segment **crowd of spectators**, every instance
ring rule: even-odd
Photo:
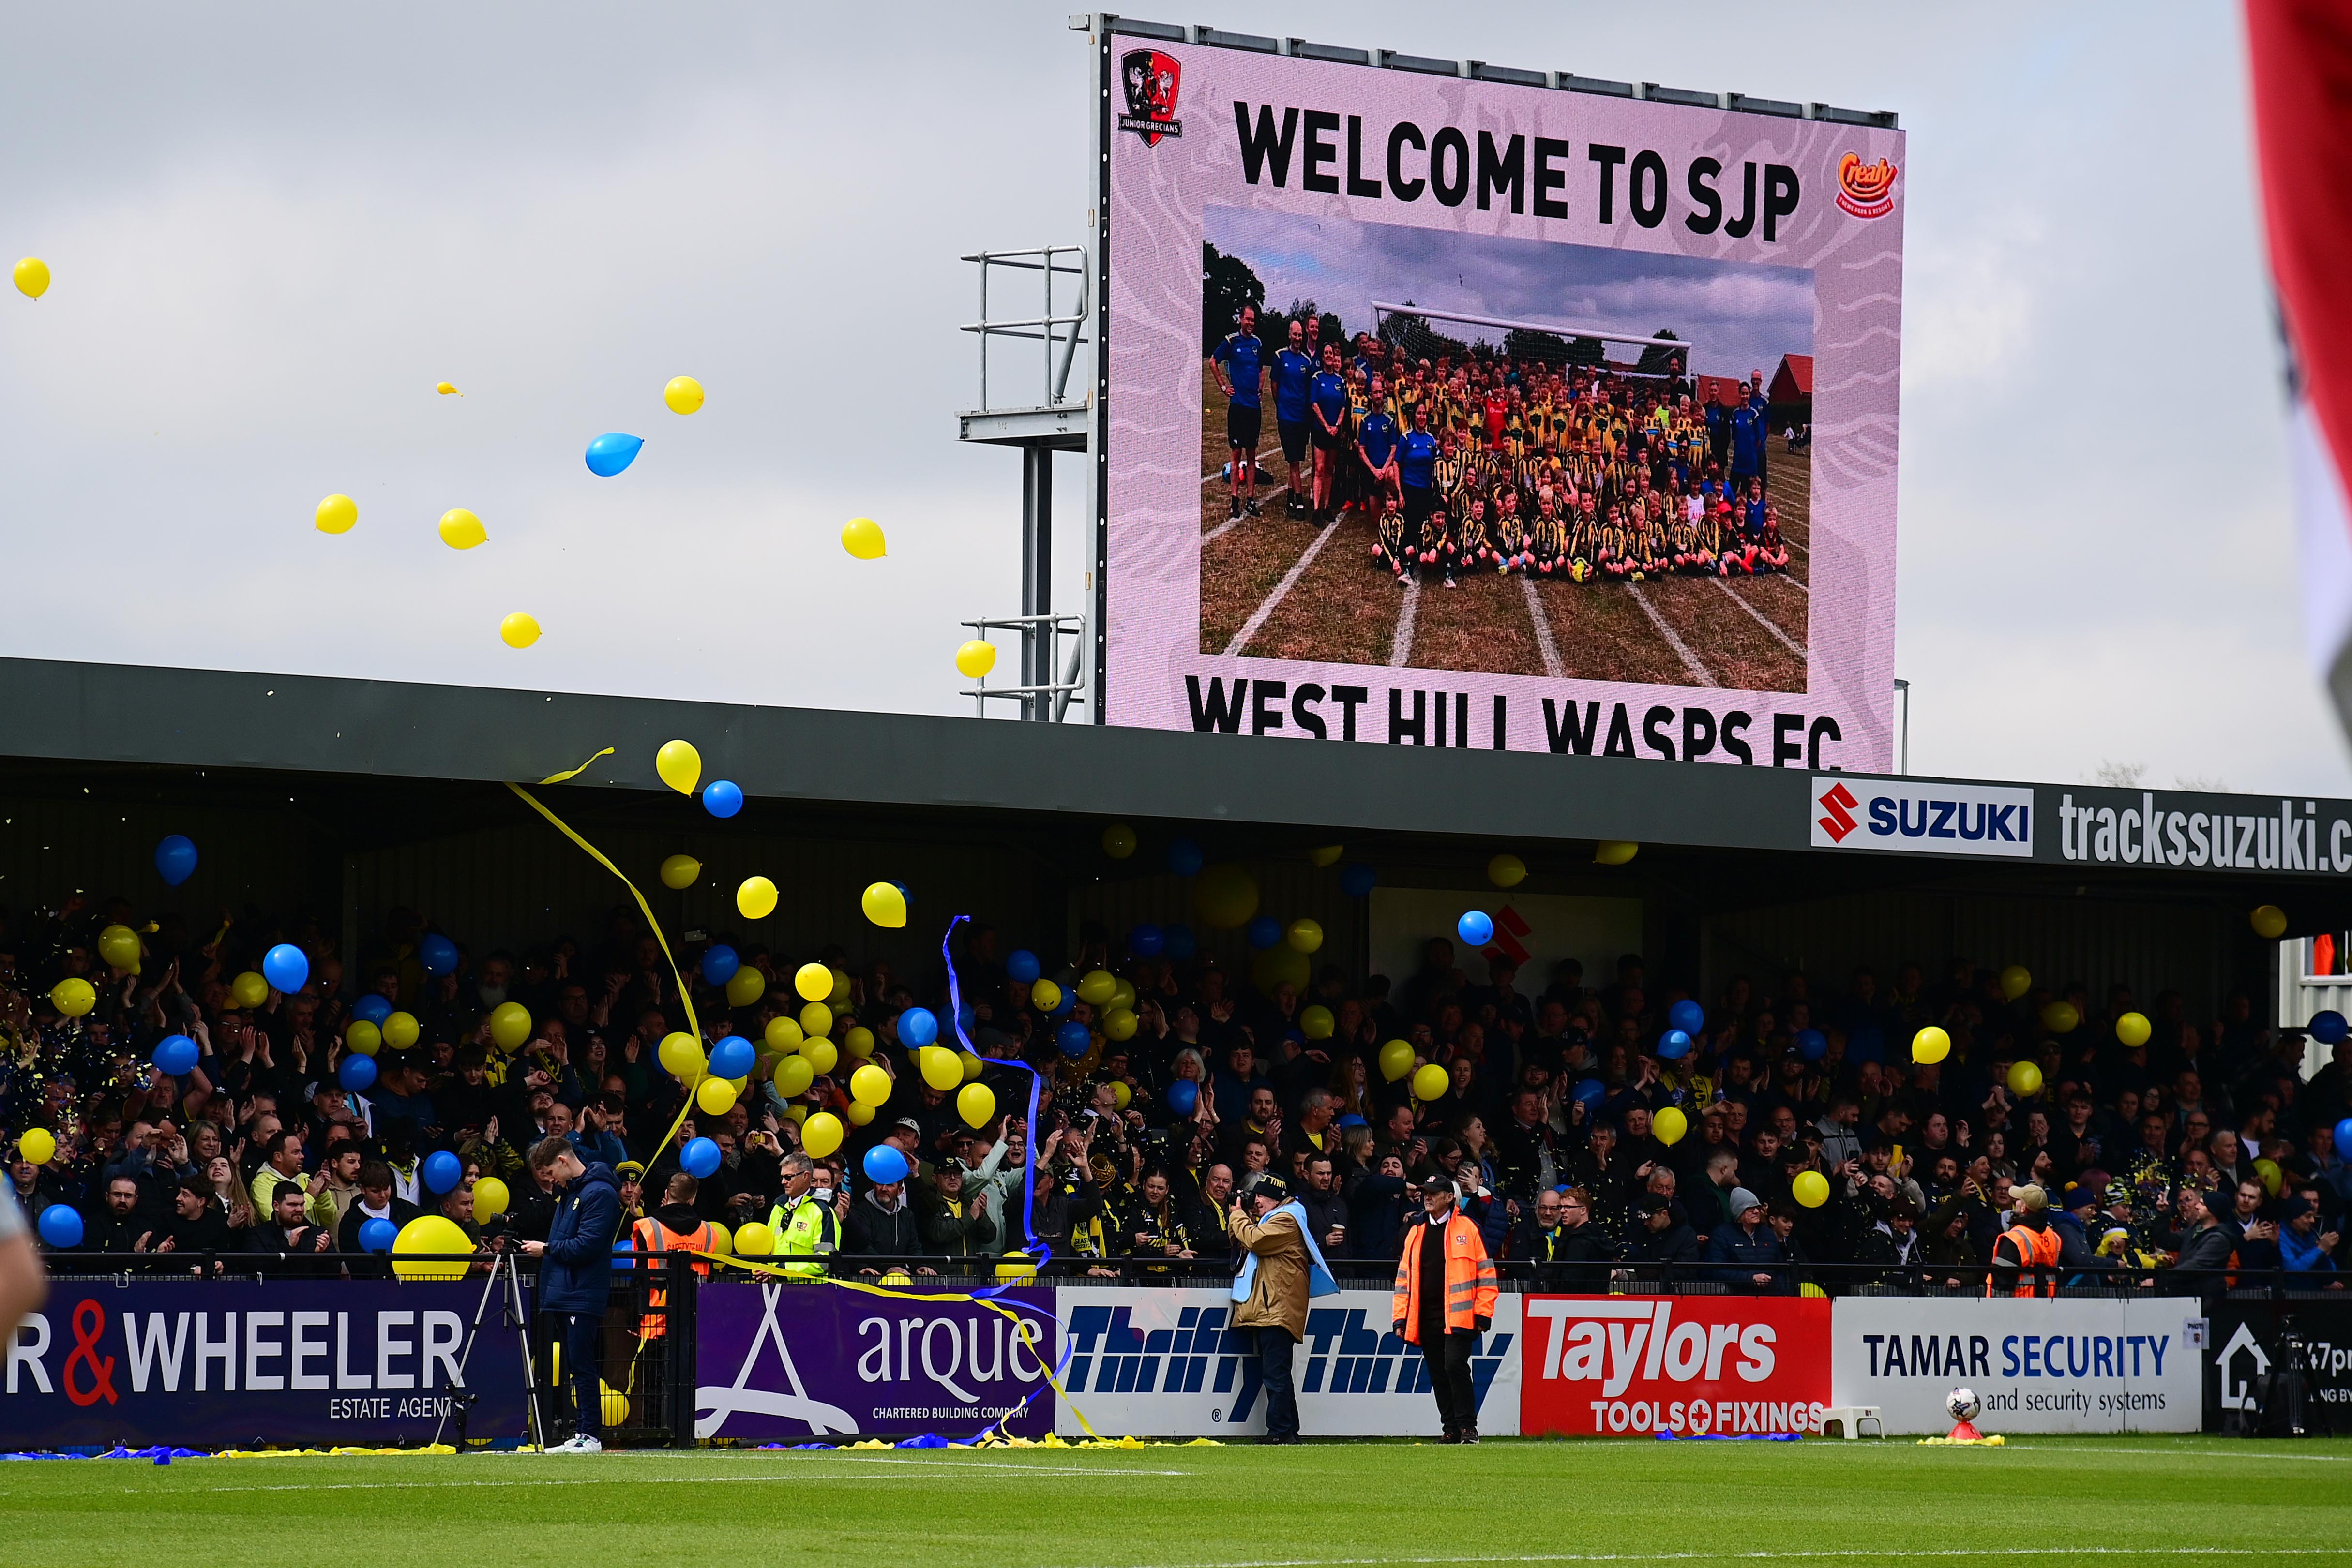
[[[1565,1285],[1667,1277],[1785,1292],[1819,1264],[1833,1291],[1861,1280],[1977,1291],[2019,1185],[2047,1190],[2070,1274],[2149,1280],[2170,1268],[2293,1275],[2333,1285],[2352,1182],[2330,1131],[2351,1109],[2352,1046],[2305,1082],[2301,1033],[2265,1028],[2242,993],[2200,1019],[2168,991],[2146,1004],[2152,1038],[2126,1047],[2114,1027],[2139,1000],[2073,984],[2007,997],[1995,972],[1959,958],[1933,978],[1917,965],[1844,975],[1834,992],[1803,973],[1738,979],[1701,998],[1626,955],[1601,977],[1567,962],[1538,982],[1502,959],[1430,941],[1420,971],[1392,980],[1321,962],[1263,988],[1209,957],[1140,956],[1099,927],[1043,968],[1069,990],[1098,968],[1122,981],[1120,1019],[1086,1000],[1044,1009],[995,930],[966,925],[954,944],[970,1033],[1000,1111],[976,1128],[911,1066],[897,1022],[917,1004],[951,1019],[946,969],[904,975],[837,946],[791,956],[719,934],[764,984],[746,1006],[701,978],[698,943],[677,955],[704,1032],[764,1041],[771,1019],[798,1015],[793,971],[814,958],[837,971],[837,1064],[787,1100],[764,1050],[748,1092],[722,1116],[701,1115],[657,1059],[662,1039],[688,1024],[673,970],[655,938],[617,909],[599,937],[522,952],[466,949],[449,973],[425,972],[426,920],[397,909],[352,966],[316,927],[226,912],[200,929],[113,899],[0,922],[0,1117],[16,1194],[33,1213],[63,1202],[85,1216],[84,1251],[147,1256],[154,1271],[223,1270],[222,1254],[270,1253],[259,1267],[310,1275],[381,1270],[359,1239],[366,1220],[440,1212],[493,1249],[546,1235],[551,1204],[524,1155],[554,1136],[619,1174],[625,1223],[659,1209],[733,1228],[769,1217],[806,1115],[825,1109],[856,1124],[818,1171],[839,1206],[844,1250],[881,1260],[995,1255],[1024,1249],[1024,1213],[1066,1269],[1223,1272],[1231,1197],[1270,1170],[1291,1178],[1328,1258],[1387,1267],[1427,1180],[1451,1178],[1495,1255]],[[373,992],[419,1021],[414,1048],[380,1051],[364,1093],[338,1082],[352,1009]],[[239,1006],[231,982],[280,940],[308,952],[309,984]],[[1382,1046],[1400,1040],[1446,1079],[1433,1099],[1382,1070]],[[888,1102],[857,1122],[846,1085],[862,1051],[894,1081]],[[723,1162],[707,1179],[673,1185],[680,1145],[698,1134],[716,1142]],[[1687,998],[1706,1014],[1686,1055],[1660,1055],[1669,1009]],[[510,1000],[530,1009],[530,1039],[511,1052],[492,1043],[488,1014]],[[47,993],[65,976],[90,979],[100,1001],[82,1018],[60,1018]],[[908,1156],[907,1182],[869,1183],[860,1156],[884,1140]],[[100,958],[96,933],[120,925],[142,933],[135,970]],[[166,1077],[149,1058],[168,1034],[197,1042],[195,1070]],[[445,1196],[419,1182],[425,1155],[457,1153],[466,1178]],[[1915,1065],[1910,1038],[1929,1022],[1950,1033],[1948,1060]],[[505,1211],[478,1225],[471,1193],[483,1176],[510,1189]],[[1032,1082],[1015,1057],[1045,1075],[1032,1172],[1023,1116]],[[37,1167],[18,1153],[22,1133],[50,1131],[58,1155]],[[2043,1013],[2063,998],[2083,1021],[2053,1036]],[[2036,1063],[2040,1092],[2012,1093],[2010,1067]],[[1669,1145],[1655,1118],[1672,1106],[1688,1129]]]

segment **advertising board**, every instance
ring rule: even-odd
[[[1667,1432],[1690,1437],[1817,1431],[1832,1386],[1829,1350],[1832,1302],[1821,1298],[1716,1296],[1667,1297],[1526,1295],[1520,1429],[1530,1435],[1601,1436]]]
[[[255,1444],[383,1446],[454,1439],[458,1396],[477,1396],[463,1420],[470,1438],[524,1437],[527,1421],[522,1343],[495,1303],[473,1329],[483,1290],[478,1282],[55,1280],[48,1301],[17,1327],[0,1382],[0,1430],[12,1448],[113,1444],[242,1447]]]
[[[2202,1310],[2196,1299],[2114,1300],[1856,1298],[1837,1304],[1832,1360],[1832,1404],[1878,1406],[1888,1434],[1939,1434],[1953,1426],[1944,1398],[1954,1386],[1970,1387],[1983,1402],[1977,1425],[1989,1433],[2195,1432],[2200,1425],[2203,1358],[2196,1345]]]
[[[1890,766],[1905,137],[1896,130],[1115,36],[1103,52],[1105,190],[1104,714],[1109,723],[1313,739],[1614,755],[1853,770]]]
[[[2335,1292],[2301,1294],[2276,1304],[2267,1301],[2221,1300],[2210,1307],[2206,1404],[2221,1423],[2234,1416],[2252,1420],[2268,1431],[2285,1431],[2296,1426],[2341,1433],[2352,1427],[2352,1302]]]
[[[1252,1335],[1230,1328],[1231,1297],[1224,1290],[1066,1289],[1058,1293],[1071,1354],[1063,1380],[1070,1401],[1060,1412],[1058,1429],[1064,1437],[1081,1434],[1078,1411],[1103,1435],[1243,1437],[1265,1433],[1265,1404]],[[1419,1351],[1390,1333],[1391,1295],[1386,1291],[1347,1290],[1312,1301],[1292,1366],[1303,1431],[1311,1436],[1436,1436],[1437,1409]],[[1473,1351],[1471,1369],[1482,1434],[1505,1436],[1518,1431],[1519,1296],[1504,1293],[1494,1320]]]

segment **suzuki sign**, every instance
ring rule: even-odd
[[[2034,795],[2032,789],[1923,781],[1877,779],[1843,774],[1814,776],[1810,804],[1811,846],[1818,849],[1855,849],[1956,855],[2032,858]]]

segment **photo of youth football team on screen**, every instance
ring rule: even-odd
[[[1202,651],[1801,690],[1810,464],[1810,294],[1692,284],[1686,259],[1453,235],[1425,271],[1493,311],[1408,303],[1423,277],[1361,277],[1362,299],[1333,307],[1352,282],[1291,233],[1272,251],[1304,277],[1209,243],[1204,252],[1203,459],[1220,463],[1203,481]],[[1768,319],[1734,336],[1718,319],[1650,326],[1660,315],[1713,298],[1718,310],[1754,303]],[[1334,237],[1328,260],[1371,272],[1381,225],[1359,225]],[[1218,570],[1255,541],[1263,565],[1284,564],[1265,598],[1247,602],[1263,571]],[[1424,590],[1473,593],[1469,615],[1437,608]],[[1608,307],[1651,309],[1638,329],[1592,316]],[[1575,587],[1575,594],[1481,586],[1515,579]],[[1279,214],[1247,214],[1251,225],[1336,226]],[[1801,324],[1801,337],[1768,360],[1758,345]],[[1349,633],[1388,620],[1384,648]],[[1631,608],[1600,604],[1618,586],[1635,591]],[[1363,613],[1373,582],[1398,592]],[[1727,359],[1746,348],[1762,363]]]

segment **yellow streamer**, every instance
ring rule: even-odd
[[[576,777],[603,757],[614,754],[615,747],[608,747],[600,750],[578,767],[546,777],[538,781],[541,787],[567,781]]]

